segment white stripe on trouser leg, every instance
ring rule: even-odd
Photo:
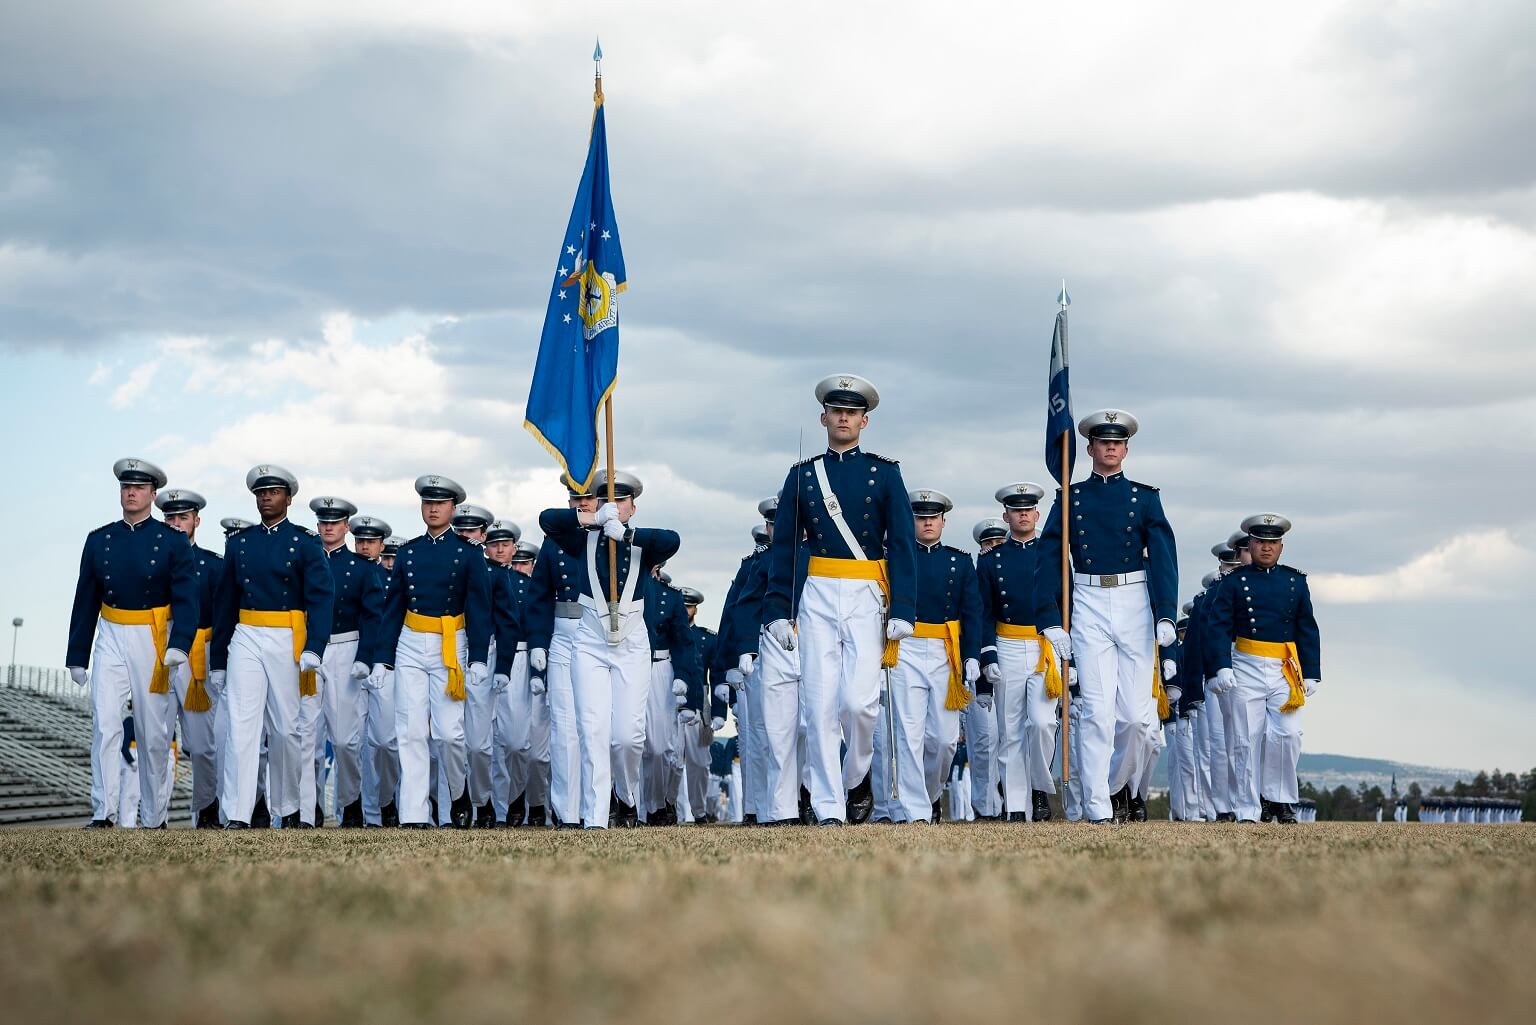
[[[973,816],[995,816],[1001,811],[1001,799],[997,791],[998,777],[996,695],[994,691],[992,708],[984,708],[978,701],[972,701],[963,712],[967,749],[968,773],[968,804]]]
[[[387,671],[378,689],[365,688],[365,755],[363,765],[363,805],[365,822],[377,825],[382,824],[382,807],[395,802],[398,812],[399,758],[395,729],[395,677],[393,671]]]
[[[325,679],[319,695],[326,726],[334,751],[334,785],[336,813],[357,800],[361,793],[361,765],[363,754],[363,708],[365,700],[360,680],[354,679],[351,674],[352,666],[357,659],[358,640],[329,643],[324,651],[321,671]],[[318,750],[323,754],[323,743]]]
[[[891,671],[891,708],[894,721],[890,723],[895,754],[895,776],[898,792],[891,801],[892,819],[899,821],[927,821],[932,816],[932,803],[925,747],[934,695],[938,693],[940,709],[947,691],[950,667],[944,641],[940,639],[911,637],[901,642],[897,664]]]
[[[761,712],[760,736],[762,741],[761,762],[763,770],[763,815],[768,821],[799,820],[799,794],[803,754],[801,747],[802,721],[800,703],[800,665],[798,649],[788,653],[763,631],[759,635],[759,657],[754,666],[751,686],[758,691],[757,705]]]
[[[651,661],[645,708],[645,737],[642,755],[642,799],[638,808],[647,818],[667,803],[668,762],[673,753],[676,707],[672,693],[673,671],[671,659]]]
[[[615,646],[606,644],[606,615],[587,610],[575,638],[570,671],[582,761],[581,819],[588,828],[608,827],[610,791],[627,804],[636,804],[640,784],[640,761],[644,742],[645,700],[650,677],[648,640],[643,629],[634,629]]]
[[[91,657],[92,743],[91,754],[93,818],[121,822],[120,811],[124,762],[121,753],[123,737],[123,722],[132,694],[128,668],[125,662],[121,632],[133,628],[99,619]]]
[[[807,756],[812,803],[818,818],[846,819],[846,792],[863,781],[870,771],[882,673],[880,662],[883,646],[883,599],[877,582],[812,576],[804,582],[798,625],[798,645],[801,655],[802,691],[807,729]],[[846,741],[847,753],[839,766],[840,745]]]
[[[466,701],[464,705],[464,724],[466,755],[467,787],[471,803],[477,810],[492,798],[492,765],[497,697],[490,673],[480,686],[470,686],[466,681]],[[489,670],[495,666],[495,643],[493,638],[489,647],[486,664]]]
[[[1078,586],[1073,589],[1072,622],[1072,650],[1077,665],[1080,695],[1072,704],[1081,703],[1078,758],[1074,760],[1073,773],[1083,772],[1083,817],[1102,820],[1111,816],[1110,794],[1127,785],[1144,764],[1157,725],[1156,704],[1152,694],[1153,620],[1144,583],[1110,588]]]
[[[217,718],[215,709],[211,707],[208,711],[188,711],[185,707],[186,694],[191,682],[190,664],[184,664],[173,670],[171,680],[180,727],[182,753],[186,756],[191,769],[193,797],[191,810],[195,822],[197,814],[217,798],[218,784],[215,754],[216,749],[214,729]]]
[[[404,628],[397,649],[395,675],[396,738],[400,761],[400,817],[402,823],[429,823],[433,760],[441,777],[438,797],[446,790],[449,802],[464,793],[466,768],[463,726],[463,704],[446,696],[447,672],[442,659],[442,637],[438,634]],[[464,631],[459,630],[457,638],[459,664],[467,666],[467,646]],[[439,808],[440,822],[449,816],[449,808]]]
[[[292,649],[291,629],[256,627],[238,624],[229,645],[224,696],[228,711],[221,797],[221,804],[228,818],[248,822],[257,796],[263,736],[266,744],[267,774],[265,793],[269,810],[274,819],[299,811],[300,779],[303,767],[299,728],[299,676]]]
[[[1055,756],[1057,732],[1057,702],[1045,696],[1044,674],[1035,672],[1040,656],[1040,643],[1036,640],[998,638],[997,649],[1007,700],[1004,704],[1010,736],[999,745],[1005,753],[1014,747],[1006,761],[1005,784],[1008,811],[1033,815],[1032,791],[1055,792],[1052,767]]]
[[[556,618],[547,658],[545,679],[550,721],[550,787],[549,802],[552,814],[563,822],[574,824],[581,820],[581,799],[587,785],[582,776],[583,768],[570,670],[570,666],[579,620]]]

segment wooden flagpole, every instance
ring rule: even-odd
[[[1062,515],[1061,519],[1062,629],[1070,635],[1071,597],[1071,578],[1069,553],[1071,492],[1070,487],[1071,432],[1063,431],[1061,437],[1061,467]],[[1071,700],[1069,659],[1060,659],[1063,678],[1062,696],[1062,784],[1070,783],[1070,704]]]
[[[605,445],[607,480],[607,500],[610,505],[615,504],[615,473],[613,413],[613,394],[611,391],[604,404],[605,414]],[[609,559],[609,597],[610,631],[616,636],[620,629],[620,617],[617,553],[616,541],[610,536],[607,540]],[[637,571],[637,567],[631,566],[631,572]]]

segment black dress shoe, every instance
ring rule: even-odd
[[[110,819],[94,819],[82,828],[87,829],[101,829],[114,828],[114,822]]]
[[[546,825],[546,806],[542,805],[535,805],[528,808],[525,825],[532,827],[542,827]]]
[[[675,804],[666,803],[661,810],[661,825],[674,826],[678,824],[678,816]]]
[[[265,795],[259,795],[254,805],[249,824],[251,828],[262,829],[272,828],[272,819]]]
[[[936,800],[932,803],[931,822],[937,825],[941,820],[941,802]]]
[[[579,830],[583,828],[581,822],[567,822],[557,819],[554,826],[557,831],[566,830]]]
[[[194,827],[198,829],[219,828],[219,813],[220,807],[217,797],[210,804],[198,811]]]
[[[366,829],[379,829],[384,827],[380,824],[365,822],[363,828]]]
[[[799,790],[799,802],[798,807],[800,819],[803,824],[810,825],[816,824],[817,820],[808,788],[801,786]]]
[[[1260,821],[1267,823],[1274,821],[1275,815],[1272,804],[1267,800],[1261,799],[1261,810]]]
[[[297,811],[281,817],[281,827],[285,829],[295,829],[300,827],[301,822],[299,813]]]
[[[478,808],[475,814],[474,828],[491,829],[496,827],[497,821],[493,802],[488,801]]]
[[[349,829],[363,828],[365,824],[361,796],[343,808],[340,823],[340,828]]]
[[[1112,795],[1112,818],[1118,822],[1128,821],[1130,794],[1128,785],[1123,787]]]
[[[435,797],[429,797],[429,822],[434,825],[438,824],[439,820],[437,801]]]
[[[1237,820],[1236,814],[1232,812],[1221,812],[1216,815],[1215,821],[1221,823],[1235,823]]]
[[[852,824],[859,824],[867,821],[873,809],[874,803],[870,775],[866,774],[862,781],[848,792],[846,812],[848,822]]]
[[[1007,821],[1012,822],[1027,822],[1029,818],[1028,814],[1022,811],[1015,811],[1007,813]]]
[[[324,826],[325,821],[325,817],[322,804],[317,803],[315,809],[314,822],[315,828],[320,828]]]
[[[1147,812],[1145,799],[1139,796],[1132,795],[1128,801],[1128,820],[1136,822],[1143,822],[1147,821]]]
[[[1295,824],[1298,822],[1293,805],[1286,803],[1275,802],[1273,806],[1275,810],[1275,821],[1280,824]]]
[[[619,811],[616,823],[611,820],[610,825],[616,825],[620,828],[637,828],[639,823],[638,811],[636,806],[618,801]]]
[[[399,828],[403,829],[418,830],[429,830],[433,828],[431,823],[422,822],[418,823],[412,822],[400,823]]]
[[[742,825],[758,825],[758,819],[755,813],[745,813],[742,820]]]
[[[249,824],[243,821],[237,820],[230,820],[222,827],[227,830],[245,830],[251,828]]]
[[[844,821],[833,818],[822,818],[817,822],[818,827],[841,827],[845,825]]]
[[[397,806],[395,802],[391,802],[383,806],[380,811],[381,824],[385,827],[396,827],[400,824]]]
[[[1040,790],[1032,790],[1032,816],[1035,822],[1051,821],[1052,813],[1048,792]]]
[[[525,794],[519,794],[517,798],[510,803],[507,816],[507,820],[510,825],[515,827],[520,826],[524,823],[525,815]],[[611,795],[611,801],[616,799],[616,795]],[[610,811],[614,810],[611,803]]]
[[[469,829],[474,809],[467,791],[452,801],[450,809],[450,818],[452,827],[458,829]]]

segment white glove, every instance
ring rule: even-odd
[[[1304,692],[1307,699],[1315,695],[1320,686],[1320,680],[1316,679],[1306,679],[1303,682]]]
[[[1071,643],[1069,635],[1061,627],[1047,627],[1044,632],[1044,636],[1051,644],[1057,658],[1063,664],[1071,659]]]
[[[1177,663],[1171,659],[1163,659],[1161,665],[1162,673],[1162,677],[1165,682],[1176,677],[1178,670]]]
[[[612,518],[603,525],[602,532],[604,536],[615,541],[624,541],[626,534],[626,526],[616,518]]]
[[[675,705],[679,710],[685,707],[687,703],[687,699],[685,695],[675,695],[673,699]]]
[[[723,729],[726,721],[720,717],[713,717],[710,722],[712,732],[717,732]]]
[[[1235,675],[1231,667],[1218,670],[1212,689],[1219,694],[1224,693],[1235,687]]]
[[[225,688],[226,670],[210,670],[206,683],[206,688],[215,701],[222,697]]]
[[[495,673],[492,680],[493,684],[493,692],[498,695],[503,693],[510,687],[510,675],[502,673]]]
[[[898,641],[911,637],[914,631],[914,627],[911,623],[898,619],[890,619],[887,625],[886,635],[888,640],[894,640]]]
[[[984,711],[990,712],[993,708],[993,695],[987,694],[978,694],[975,700],[976,706]]]
[[[604,502],[597,509],[594,520],[598,527],[605,527],[608,522],[617,522],[619,518],[617,504]]]
[[[187,654],[178,649],[167,648],[162,660],[163,665],[169,670],[187,663]]]
[[[683,709],[678,712],[677,716],[679,724],[686,727],[691,726],[698,722],[699,717],[697,712],[691,709]]]
[[[1156,628],[1156,636],[1157,644],[1162,647],[1169,647],[1177,643],[1177,635],[1175,624],[1171,621],[1165,619],[1157,621]]]
[[[993,663],[986,666],[982,669],[982,675],[987,681],[995,687],[999,685],[1003,682],[1003,676],[999,664]]]
[[[389,671],[383,663],[379,663],[374,665],[368,676],[368,685],[371,690],[377,691],[381,690],[385,679]]]
[[[729,701],[730,687],[725,684],[717,684],[713,690],[713,695],[715,699],[724,702]]]
[[[687,694],[687,685],[682,679],[674,679],[671,690],[674,696],[681,696]]]
[[[1165,685],[1165,695],[1170,706],[1176,706],[1182,695],[1182,691],[1180,687],[1176,686],[1169,686]]]
[[[359,661],[355,661],[351,668],[350,674],[352,679],[360,680],[365,678],[369,675],[370,667],[365,663]]]
[[[743,677],[750,676],[755,666],[756,656],[751,653],[745,653],[740,658],[738,662],[738,670]]]
[[[745,679],[738,669],[729,669],[725,674],[725,678],[728,685],[734,688],[739,688],[744,684]]]
[[[472,663],[470,666],[466,675],[466,683],[472,687],[478,687],[484,684],[487,680],[490,672],[484,663]]]
[[[530,650],[529,655],[529,665],[534,671],[542,673],[547,667],[547,653],[545,648],[535,648]]]
[[[320,670],[322,663],[321,657],[313,652],[306,649],[301,652],[298,663],[298,668],[300,672],[306,672]]]
[[[538,676],[530,676],[530,690],[532,694],[536,696],[545,694],[546,690],[545,678]]]
[[[963,670],[963,680],[966,687],[972,689],[981,675],[981,669],[979,660],[972,658],[964,659]]]
[[[789,619],[780,619],[769,623],[766,629],[770,637],[786,652],[795,650],[795,634]]]
[[[85,687],[88,682],[88,674],[85,668],[78,667],[68,667],[68,672],[73,683],[81,687]]]

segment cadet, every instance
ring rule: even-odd
[[[642,759],[642,796],[640,810],[647,825],[676,825],[678,820],[675,802],[681,767],[679,712],[686,704],[688,690],[704,686],[682,593],[671,587],[668,576],[657,566],[646,586],[644,615],[651,651],[651,671],[645,711],[645,742]]]
[[[391,668],[395,675],[396,732],[401,768],[399,811],[402,827],[430,828],[431,754],[439,766],[439,824],[469,829],[472,807],[467,793],[464,706],[467,691],[485,686],[489,676],[487,661],[492,628],[488,578],[478,546],[449,529],[455,506],[466,498],[463,488],[445,475],[424,475],[415,481],[426,531],[400,547],[389,588],[379,653],[373,672],[377,686]],[[442,802],[450,806],[443,821]]]
[[[196,545],[196,535],[206,500],[198,493],[185,489],[171,489],[157,494],[155,501],[166,523],[187,535],[198,577],[198,628],[188,652],[188,662],[171,673],[171,681],[177,700],[182,748],[191,762],[193,797],[194,828],[216,828],[220,826],[216,729],[219,717],[214,709],[214,699],[207,689],[208,669],[208,650],[213,617],[213,597],[223,570],[223,556]]]
[[[522,824],[535,827],[545,827],[551,786],[551,723],[548,696],[544,678],[531,676],[528,664],[527,640],[519,639],[517,649],[522,662],[521,673],[522,685],[527,696],[526,709],[517,711],[512,718],[513,735],[520,747],[516,755],[523,767],[519,770],[526,779],[523,798],[526,809]],[[518,541],[511,554],[509,567],[514,587],[519,637],[526,637],[525,609],[539,549],[527,541]],[[515,686],[518,679],[518,672],[515,668],[511,678]],[[519,717],[525,725],[518,727]]]
[[[687,816],[694,821],[710,821],[713,817],[713,810],[708,803],[711,746],[715,731],[723,727],[726,710],[726,699],[712,693],[710,685],[710,669],[714,660],[717,633],[697,622],[698,608],[706,599],[701,592],[691,587],[681,587],[680,590],[698,657],[700,672],[695,686],[690,689],[687,710],[695,713],[693,717],[680,716],[681,752],[685,775],[685,792],[687,800]],[[711,714],[708,723],[703,719],[706,704]]]
[[[228,829],[248,828],[258,792],[259,752],[264,722],[268,741],[270,806],[284,827],[300,827],[301,776],[306,770],[299,720],[301,696],[314,696],[323,652],[332,628],[334,585],[318,535],[289,521],[287,513],[299,487],[295,476],[278,465],[261,464],[248,471],[245,485],[254,494],[261,523],[226,539],[225,568],[215,599],[215,617],[210,653],[210,678],[228,706],[220,800]]]
[[[124,709],[132,700],[141,757],[139,821],[152,828],[165,824],[166,810],[162,785],[175,710],[170,692],[171,675],[187,662],[199,621],[199,587],[196,560],[187,536],[150,515],[150,507],[167,478],[159,468],[142,459],[127,458],[116,461],[113,471],[119,483],[121,518],[91,532],[84,543],[70,622],[65,663],[74,682],[84,688],[88,680],[87,668],[94,668],[95,686],[92,690],[92,820],[88,828],[108,828],[118,820],[121,778]]]
[[[1035,587],[1040,629],[1062,659],[1073,659],[1079,672],[1073,702],[1074,777],[1081,773],[1083,816],[1097,823],[1130,816],[1131,785],[1160,741],[1153,683],[1156,648],[1176,641],[1177,577],[1175,539],[1155,487],[1127,479],[1121,467],[1139,423],[1130,413],[1108,408],[1091,414],[1078,423],[1093,465],[1088,479],[1071,486],[1071,524],[1063,524],[1061,495],[1051,511],[1042,539],[1042,551],[1058,552],[1064,528],[1069,530],[1073,577],[1070,639],[1060,626],[1061,575],[1057,559],[1042,558],[1037,566]]]
[[[1036,630],[1039,610],[1034,606],[1034,578],[1041,550],[1035,534],[1044,487],[1028,481],[1005,485],[995,493],[1009,528],[1009,539],[983,556],[977,565],[981,596],[981,656],[988,682],[996,688],[998,749],[1005,794],[1005,810],[1009,821],[1045,821],[1051,817],[1049,797],[1055,790],[1051,767],[1056,750],[1057,704],[1061,696],[1062,680],[1058,658]]]
[[[268,745],[265,727],[263,725],[258,762],[256,798],[249,824],[251,828],[271,828],[271,818],[266,799],[268,768]],[[228,728],[228,707],[221,690],[214,690],[214,675],[210,669],[208,685],[215,710],[215,736],[216,786],[221,789],[224,776],[224,741]],[[250,521],[237,517],[225,517],[220,520],[220,526],[224,532],[226,552],[229,546],[229,538],[242,531],[255,525]],[[222,824],[226,817],[221,808],[220,820]],[[218,682],[222,688],[222,675]]]
[[[362,681],[363,709],[362,808],[365,827],[399,826],[397,795],[399,781],[399,761],[395,733],[394,681],[392,672],[387,672],[375,687],[371,674]],[[393,538],[391,525],[376,516],[358,515],[349,519],[356,554],[370,563],[382,598],[387,601],[391,573],[384,565],[385,552],[398,551],[399,539]],[[377,665],[384,653],[368,652],[364,660]]]
[[[491,573],[491,599],[493,614],[494,722],[490,776],[492,798],[488,809],[482,808],[477,817],[476,827],[521,826],[528,812],[526,794],[529,785],[528,744],[530,701],[527,645],[523,632],[522,606],[527,592],[528,578],[510,568],[521,536],[521,527],[511,520],[493,520],[485,530],[485,553]]]
[[[834,375],[817,384],[816,395],[827,436],[827,451],[792,466],[780,491],[764,611],[768,634],[782,652],[799,650],[812,808],[822,826],[865,821],[874,803],[869,772],[884,667],[894,666],[897,643],[912,634],[915,615],[915,548],[906,489],[896,462],[860,449],[860,436],[879,400],[873,384],[855,375]],[[810,559],[797,623],[791,622],[802,538],[810,544]],[[840,738],[847,743],[847,756],[839,767]]]
[[[385,541],[379,557],[379,564],[387,572],[392,572],[395,560],[401,547],[406,543],[405,539],[391,534]]]
[[[540,516],[541,531],[568,555],[578,559],[579,588],[577,600],[583,613],[574,640],[571,674],[582,760],[581,820],[587,828],[608,828],[611,807],[618,808],[620,824],[631,824],[637,819],[650,661],[642,585],[653,567],[668,560],[681,546],[677,533],[666,529],[629,527],[643,485],[636,476],[622,471],[614,475],[614,502],[601,499],[596,514],[569,509],[546,509]],[[615,541],[618,593],[609,594],[610,547],[605,539]],[[599,473],[592,486],[600,497],[606,493],[606,473]]]
[[[352,502],[333,496],[320,496],[310,502],[335,588],[331,634],[323,653],[316,710],[321,713],[334,750],[335,807],[341,828],[362,828],[365,823],[362,794],[363,777],[365,698],[362,682],[369,676],[378,642],[386,593],[380,575],[370,560],[347,549],[346,537],[357,509]],[[323,757],[324,746],[317,716],[306,733],[311,757]],[[317,797],[324,795],[316,776]]]
[[[742,821],[748,824],[776,821],[773,804],[784,804],[782,787],[789,786],[789,804],[793,807],[798,776],[788,780],[774,770],[763,720],[760,652],[769,651],[776,669],[769,671],[774,678],[794,688],[794,718],[798,729],[798,657],[774,645],[762,645],[763,604],[767,588],[768,553],[772,535],[772,522],[767,520],[752,530],[753,549],[741,562],[726,597],[721,620],[725,641],[716,648],[715,662],[728,688],[735,687],[735,713],[737,725],[740,786],[736,797],[742,809]],[[771,517],[777,509],[777,497],[760,501],[758,514]],[[789,740],[790,761],[794,761],[794,739]],[[791,674],[782,670],[789,664],[796,666]]]
[[[969,816],[977,820],[999,820],[1004,816],[998,754],[998,712],[995,702],[994,683],[987,679],[984,665],[982,678],[978,681],[976,697],[962,713],[967,769],[965,774],[968,790],[965,801]],[[972,538],[981,550],[976,563],[981,566],[984,557],[1008,539],[1011,530],[1002,518],[988,518],[980,521],[973,527]],[[1027,540],[1034,541],[1034,524],[1030,522]]]
[[[970,554],[941,542],[946,514],[954,508],[951,498],[935,489],[920,489],[908,492],[915,533],[916,618],[913,636],[900,644],[897,664],[889,677],[897,788],[892,801],[898,821],[938,821],[940,797],[958,746],[961,710],[970,703],[981,674],[980,651],[983,635],[983,603]]]
[[[467,767],[467,791],[474,810],[475,828],[493,828],[498,821],[493,802],[492,770],[495,730],[495,713],[499,693],[505,689],[492,675],[476,686],[468,686],[463,712]],[[499,650],[505,650],[509,657],[515,655],[517,640],[509,589],[503,592],[503,601],[498,605],[495,582],[510,583],[484,549],[488,529],[496,516],[482,506],[462,502],[455,508],[451,521],[453,531],[475,545],[482,555],[491,605],[491,636],[487,654],[487,666],[494,670]],[[439,806],[447,803],[446,795],[438,793]]]
[[[1302,729],[1300,709],[1320,686],[1320,637],[1305,573],[1278,563],[1291,522],[1279,514],[1268,513],[1247,517],[1241,527],[1250,537],[1251,564],[1235,569],[1215,594],[1210,611],[1207,657],[1216,671],[1217,688],[1234,696],[1227,728],[1236,739],[1234,772],[1238,787],[1234,800],[1238,819],[1294,823]]]
[[[550,768],[549,807],[556,828],[575,828],[581,824],[581,799],[591,782],[584,775],[571,672],[576,637],[582,616],[580,581],[583,560],[567,554],[546,536],[536,558],[524,612],[528,636],[531,692],[544,691],[550,716]],[[590,488],[575,485],[563,474],[568,510],[589,515],[595,513],[599,501]]]

